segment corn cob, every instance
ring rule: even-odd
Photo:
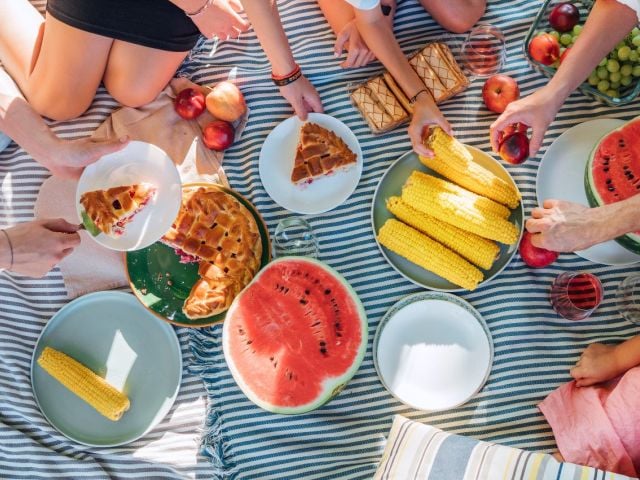
[[[435,158],[419,157],[422,163],[446,178],[475,193],[489,198],[512,208],[516,208],[521,200],[518,190],[483,167],[474,162],[471,154],[462,144],[438,127],[436,127],[427,140],[427,145],[435,154]]]
[[[102,378],[83,365],[67,355],[50,347],[45,347],[37,362],[44,370],[104,416],[114,421],[119,420],[124,412],[129,409],[130,402],[126,395],[122,393],[109,384]]]
[[[409,226],[395,219],[388,219],[378,232],[378,240],[385,247],[419,266],[428,270],[465,289],[474,290],[483,279],[482,272],[463,258],[444,246]]]
[[[445,191],[463,198],[469,203],[475,206],[482,211],[488,213],[492,213],[506,219],[510,216],[511,210],[505,206],[488,198],[478,195],[455,184],[427,174],[419,171],[413,171],[410,176],[408,181],[422,184],[427,188],[436,189],[440,191]]]
[[[495,240],[505,244],[512,245],[517,241],[519,233],[515,225],[505,219],[494,214],[483,212],[465,198],[448,192],[430,188],[425,188],[422,184],[407,181],[402,189],[402,200],[417,210],[430,215],[440,220],[488,239]]]
[[[395,196],[388,199],[386,203],[388,210],[400,220],[413,227],[449,248],[477,266],[486,270],[490,269],[499,254],[500,249],[495,242],[488,240],[470,232],[462,230],[456,227],[417,210],[405,203],[401,198]]]

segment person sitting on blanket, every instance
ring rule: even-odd
[[[342,64],[343,68],[364,66],[375,58],[379,59],[396,81],[414,105],[412,120],[408,129],[413,148],[418,154],[429,156],[434,155],[423,143],[424,132],[431,125],[438,125],[451,135],[452,129],[423,83],[409,63],[396,40],[393,30],[393,18],[396,4],[395,0],[318,0],[320,6],[337,36],[335,52],[338,56],[346,46],[348,52],[346,60]],[[445,2],[434,0],[421,0],[422,6],[444,27],[455,32],[462,32],[470,28],[484,13],[486,0],[457,0]]]
[[[65,120],[78,117],[88,109],[99,85],[103,82],[108,92],[122,105],[136,107],[152,101],[163,90],[200,36],[225,38],[236,38],[250,26],[238,13],[243,8],[252,24],[271,63],[273,77],[287,79],[297,68],[282,27],[274,0],[48,0],[45,19],[27,0],[0,1],[0,62],[5,71],[0,70],[0,129],[55,174],[76,178],[82,168],[98,158],[124,146],[119,141],[95,145],[89,140],[68,143],[58,141],[39,115],[56,120]],[[292,105],[297,115],[304,119],[309,111],[323,111],[319,95],[309,81],[299,73],[295,82],[281,82],[280,92]]]
[[[64,258],[70,254],[80,243],[80,237],[78,233],[79,226],[71,224],[62,219],[49,219],[26,222],[0,231],[0,270],[7,270],[25,276],[38,278],[43,276]]]

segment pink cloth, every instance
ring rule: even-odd
[[[563,385],[554,391],[538,406],[551,426],[560,452],[566,461],[610,471],[637,478],[640,470],[640,367],[635,367],[617,379],[592,387],[576,387],[575,381]]]

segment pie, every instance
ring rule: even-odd
[[[126,224],[132,221],[135,216],[144,208],[155,195],[157,189],[151,184],[145,183],[115,187],[107,189],[86,192],[81,195],[80,202],[87,215],[99,230],[109,236],[116,237],[123,234]]]
[[[256,220],[248,209],[231,194],[216,188],[196,187],[184,189],[181,207],[175,222],[162,239],[164,243],[175,249],[177,254],[183,259],[199,262],[199,278],[193,286],[181,309],[189,319],[205,318],[226,311],[235,297],[251,280],[259,269],[262,253],[262,243]]]
[[[291,181],[296,184],[311,183],[313,179],[340,170],[345,170],[356,164],[357,157],[340,137],[331,131],[313,123],[305,123],[302,128],[291,175]]]

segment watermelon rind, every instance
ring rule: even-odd
[[[636,122],[640,122],[640,117],[636,117],[621,126],[608,132],[600,138],[592,150],[586,165],[584,177],[584,182],[585,192],[589,206],[595,208],[606,205],[595,187],[593,176],[593,164],[596,153],[604,140],[611,134],[622,129],[631,123]],[[636,254],[640,254],[640,235],[634,232],[631,232],[613,239],[624,248]]]
[[[324,405],[340,393],[359,368],[366,352],[368,343],[368,324],[365,310],[356,292],[342,275],[324,262],[308,257],[281,257],[271,262],[258,273],[251,282],[234,300],[226,314],[226,318],[232,318],[235,310],[242,300],[243,293],[247,291],[253,283],[259,282],[262,275],[270,269],[280,263],[292,261],[299,262],[307,262],[315,267],[321,268],[329,272],[338,279],[356,305],[360,322],[361,340],[356,356],[350,368],[340,376],[325,380],[323,391],[314,401],[294,407],[282,407],[273,405],[256,396],[252,390],[246,386],[242,377],[235,366],[228,342],[230,334],[229,329],[230,322],[225,321],[223,324],[222,335],[223,353],[231,374],[241,390],[250,401],[269,412],[278,414],[291,415],[307,413]]]

